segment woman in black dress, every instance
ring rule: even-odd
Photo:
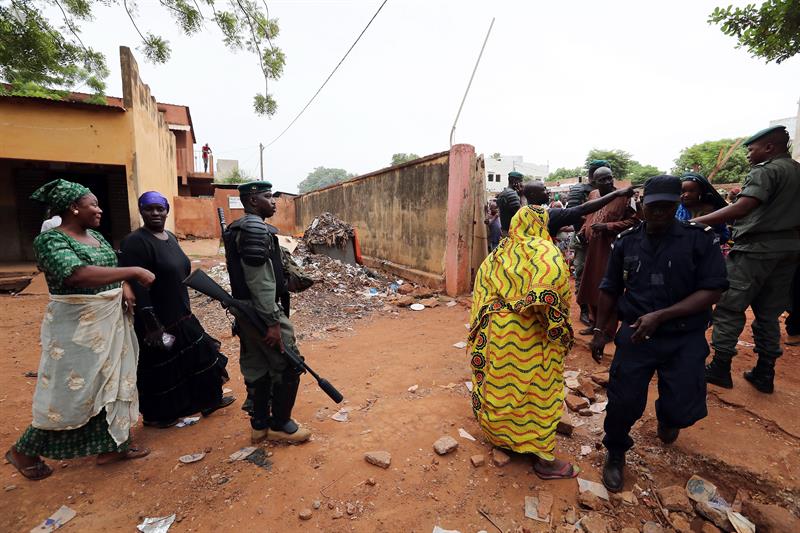
[[[174,425],[180,418],[200,411],[205,416],[234,402],[235,398],[231,396],[222,397],[222,384],[229,379],[226,370],[227,358],[219,352],[220,343],[208,335],[191,311],[187,288],[181,282],[190,274],[191,262],[181,249],[175,236],[164,228],[170,205],[164,196],[156,192],[146,192],[139,199],[139,210],[145,225],[127,236],[121,243],[120,264],[124,266],[139,266],[155,272],[157,281],[147,288],[134,284],[136,294],[135,329],[140,346],[137,381],[141,411],[145,425],[164,428]]]

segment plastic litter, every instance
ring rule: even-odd
[[[421,304],[417,303],[414,303],[409,306],[411,310],[417,311],[421,311],[425,309],[425,306]]]
[[[36,527],[30,530],[31,533],[37,533],[53,531],[61,527],[75,517],[77,513],[69,507],[62,505],[58,510]]]
[[[578,477],[577,480],[579,487],[579,492],[582,493],[587,491],[591,492],[600,498],[609,501],[609,495],[607,490],[602,484],[588,480]]]
[[[179,457],[179,461],[184,464],[189,464],[200,461],[204,458],[206,454],[202,452],[198,453],[184,455]]]
[[[475,442],[476,440],[474,437],[465,430],[463,428],[459,428],[458,432],[460,437],[464,438],[471,441]]]
[[[229,462],[233,462],[245,459],[258,449],[254,445],[249,447],[245,447],[235,452],[229,456]]]
[[[166,533],[176,519],[176,514],[163,517],[151,517],[145,518],[141,524],[137,525],[138,530],[143,533]]]
[[[195,424],[199,422],[200,418],[201,417],[186,417],[182,419],[181,419],[175,427],[180,428],[190,426]]]
[[[462,341],[461,341],[454,344],[453,343],[453,347],[458,349],[462,349],[466,348],[467,344],[466,342]]]

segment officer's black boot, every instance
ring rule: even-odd
[[[665,444],[670,444],[674,442],[678,437],[680,432],[680,428],[672,427],[668,426],[659,421],[658,423],[657,434],[658,438]]]
[[[603,470],[602,483],[610,491],[616,493],[622,491],[624,484],[624,476],[625,452],[616,452],[608,450]]]
[[[710,364],[707,365],[705,369],[705,379],[707,383],[713,384],[723,388],[732,389],[733,385],[730,369],[731,369],[731,360],[724,360],[717,356],[715,356]]]
[[[253,382],[246,383],[248,397],[252,402],[251,410],[249,410],[251,427],[251,443],[256,444],[267,439],[268,431],[270,424],[270,408],[272,392],[272,388],[271,381],[269,376],[265,376]]]
[[[770,394],[774,392],[774,370],[775,360],[759,356],[756,366],[751,370],[744,373],[744,378],[754,386],[758,391]]]
[[[272,417],[269,424],[270,428],[268,440],[282,440],[292,442],[306,442],[312,434],[309,430],[298,425],[291,417],[292,410],[294,405],[300,382],[299,377],[295,374],[291,375],[285,374],[282,383],[273,385],[272,412]]]
[[[589,308],[587,304],[581,304],[580,307],[580,316],[579,318],[580,322],[587,326],[593,326],[590,316],[589,312]]]

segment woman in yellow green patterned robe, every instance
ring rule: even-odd
[[[516,452],[535,455],[534,471],[545,480],[575,477],[580,469],[554,457],[555,433],[562,413],[564,360],[573,343],[573,333],[569,320],[570,298],[569,271],[558,248],[551,240],[547,229],[548,213],[543,207],[526,205],[512,219],[508,236],[483,262],[475,280],[468,349],[471,359],[473,389],[472,406],[476,417],[488,440],[495,446]]]

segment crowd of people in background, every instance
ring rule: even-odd
[[[774,392],[775,365],[782,352],[779,316],[789,309],[787,345],[800,345],[800,212],[794,206],[800,197],[800,164],[789,155],[789,135],[783,125],[762,130],[745,141],[751,169],[742,186],[731,190],[727,200],[699,173],[654,176],[645,181],[642,194],[632,188],[616,189],[611,164],[601,160],[590,161],[587,181],[570,187],[565,208],[556,206],[543,182],[524,183],[520,173],[509,173],[508,186],[498,196],[487,224],[499,217],[504,240],[490,242],[490,252],[479,271],[474,290],[469,349],[473,374],[473,409],[488,439],[498,446],[535,456],[535,472],[544,479],[576,476],[576,467],[554,457],[554,432],[562,410],[564,357],[574,341],[569,317],[571,297],[565,278],[571,270],[581,320],[587,327],[578,334],[591,336],[590,350],[595,361],[603,360],[603,347],[613,340],[617,350],[611,363],[604,445],[608,449],[602,479],[609,491],[623,490],[625,454],[633,445],[629,430],[644,411],[651,376],[658,373],[657,435],[666,445],[677,440],[679,432],[706,416],[706,383],[732,388],[731,362],[750,307],[757,364],[742,376],[760,393]],[[573,234],[568,253],[554,244],[564,232]],[[706,330],[713,325],[711,349],[706,340]]]

